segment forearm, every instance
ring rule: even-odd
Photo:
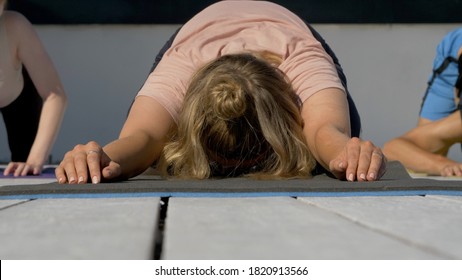
[[[409,169],[415,172],[426,173],[432,175],[440,175],[444,167],[451,164],[457,163],[440,154],[430,152],[418,146],[412,142],[404,138],[400,137],[401,138],[396,138],[388,142],[384,145],[384,152],[389,160],[398,160]]]
[[[67,97],[63,94],[51,94],[45,101],[43,105],[36,137],[29,153],[28,162],[40,165],[44,165],[58,134],[64,115],[65,109],[67,105]]]
[[[343,131],[338,127],[331,125],[324,125],[317,130],[313,135],[309,128],[306,128],[304,132],[307,138],[313,140],[308,141],[308,145],[311,151],[318,162],[325,168],[329,171],[329,163],[339,155],[345,147],[347,143],[350,139],[348,131]]]
[[[106,154],[111,158],[111,160],[119,164],[121,168],[121,178],[130,178],[140,174],[153,164],[159,158],[165,143],[164,139],[155,140],[146,133],[140,131],[118,139],[106,145],[103,149]]]
[[[118,139],[107,145],[103,149],[110,159],[120,165],[122,178],[129,178],[137,175],[143,172],[156,161],[159,159],[166,141],[166,138],[173,123],[173,119],[166,109],[161,104],[149,97],[142,96],[136,98],[130,111],[130,113],[122,129]],[[149,120],[155,120],[152,124]]]
[[[335,88],[328,88],[317,93],[304,102],[301,113],[304,121],[304,134],[309,148],[316,160],[326,169],[330,170],[329,166],[330,162],[340,154],[347,144],[350,139],[350,127],[348,111],[348,104],[344,92]]]

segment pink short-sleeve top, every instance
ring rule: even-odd
[[[197,14],[183,26],[155,69],[149,76],[140,90],[137,96],[149,96],[158,101],[171,115],[175,121],[177,121],[187,87],[192,76],[204,64],[223,55],[251,51],[268,51],[279,55],[283,60],[279,67],[287,76],[302,102],[320,90],[333,87],[344,90],[333,61],[313,35],[303,20],[287,9],[274,3],[263,1],[243,1],[234,0],[217,2],[206,8]]]

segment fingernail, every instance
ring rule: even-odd
[[[369,176],[371,179],[375,180],[376,178],[374,173],[370,173]]]
[[[92,181],[93,184],[97,184],[98,183],[98,179],[97,176],[93,176]]]
[[[63,178],[59,178],[58,181],[59,184],[61,184],[65,181],[64,180]]]
[[[78,182],[78,183],[82,183],[84,181],[83,176],[80,176]]]
[[[350,181],[353,181],[354,179],[354,175],[352,174],[351,173],[348,177],[349,182]]]
[[[75,181],[76,181],[74,177],[70,177],[69,179],[69,183],[75,183]]]
[[[362,180],[366,180],[366,176],[363,172],[362,174],[361,172],[360,177]]]
[[[343,168],[344,167],[344,163],[342,162],[339,163],[339,168]]]

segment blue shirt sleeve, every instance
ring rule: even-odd
[[[452,61],[442,73],[435,78],[432,84],[429,88],[422,105],[420,116],[433,121],[446,117],[456,110],[457,106],[454,99],[454,91],[455,85],[458,75],[458,67],[456,63]],[[436,48],[436,55],[433,62],[433,70],[437,69],[443,62],[446,58],[450,56],[456,59],[458,58],[457,54],[462,45],[462,28],[457,28],[446,35]],[[431,79],[432,75],[430,75],[429,82]]]

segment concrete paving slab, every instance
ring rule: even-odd
[[[160,198],[124,198],[120,199],[48,199],[30,201],[0,211],[0,259],[125,259],[152,259],[154,234],[157,223],[159,204]]]
[[[163,252],[163,259],[439,259],[440,255],[425,251],[391,237],[370,229],[334,213],[289,197],[265,198],[171,198],[168,205]]]
[[[13,206],[24,202],[28,200],[0,200],[0,211],[8,207],[12,207]]]
[[[434,195],[430,195],[425,197],[436,199],[447,200],[454,202],[457,202],[462,203],[462,196],[443,196],[437,195],[439,196]]]
[[[422,249],[442,256],[447,259],[462,259],[462,204],[453,198],[445,199],[440,199],[429,197],[413,196],[411,197],[359,197],[351,198],[347,197],[339,198],[298,198],[302,201],[310,205],[330,212],[358,224],[402,241]]]

